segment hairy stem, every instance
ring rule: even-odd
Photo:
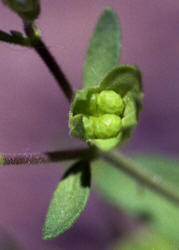
[[[40,153],[22,153],[14,154],[6,153],[0,155],[0,165],[4,166],[11,165],[26,165],[28,166],[34,164],[43,164],[64,161],[79,159],[91,160],[95,159],[100,156],[104,159],[112,164],[133,178],[135,178],[140,184],[144,185],[178,205],[179,205],[179,196],[164,183],[160,182],[156,182],[152,174],[145,170],[140,167],[128,158],[121,153],[120,152],[116,153],[108,153],[100,152],[93,147],[82,149],[76,149],[60,151]]]
[[[63,91],[69,102],[71,102],[73,97],[73,91],[71,86],[65,75],[58,64],[57,63],[55,59],[50,52],[45,44],[40,37],[39,34],[37,36],[37,31],[35,30],[33,25],[30,23],[26,24],[25,22],[24,26],[24,30],[26,34],[30,40],[32,44],[32,46],[43,61],[56,80],[58,84]]]
[[[4,166],[9,165],[26,165],[28,166],[34,164],[40,164],[51,163],[55,162],[72,160],[77,159],[86,159],[90,160],[96,157],[96,151],[92,148],[86,148],[84,149],[76,149],[60,151],[51,152],[39,153],[25,153],[11,154],[9,153],[5,154],[1,154],[0,159],[0,165]]]
[[[155,180],[151,174],[140,167],[124,155],[122,153],[118,152],[119,153],[102,153],[101,155],[104,159],[112,164],[130,176],[134,178],[140,183],[151,189],[171,201],[178,205],[179,205],[179,195],[177,194],[172,190],[164,183],[155,181]]]

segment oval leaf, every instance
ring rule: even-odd
[[[117,207],[122,208],[134,214],[143,218],[149,219],[151,223],[161,234],[170,239],[179,243],[179,225],[175,222],[179,220],[179,210],[177,206],[170,202],[153,191],[142,185],[135,180],[118,169],[114,168],[113,166],[106,162],[100,162],[95,163],[95,169],[93,166],[96,186],[105,199],[113,205]],[[140,166],[148,171],[152,174],[154,179],[159,182],[164,180],[170,186],[175,193],[179,193],[179,161],[171,158],[163,157],[159,157],[150,155],[142,156],[134,157],[134,159]]]
[[[92,87],[98,85],[107,73],[115,66],[119,63],[121,35],[120,34],[120,27],[116,13],[110,8],[106,8],[100,18],[98,22],[95,30],[91,39],[87,52],[86,59],[83,71],[83,86],[86,88]]]
[[[47,240],[54,238],[63,233],[67,230],[73,225],[80,215],[85,207],[90,193],[90,169],[89,162],[79,161],[70,168],[64,176],[58,185],[54,193],[47,213],[45,222],[43,230],[43,239]]]

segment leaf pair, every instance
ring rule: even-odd
[[[77,219],[84,208],[88,199],[90,191],[90,171],[89,162],[80,161],[70,168],[70,169],[58,185],[56,191],[55,191],[48,210],[43,231],[43,239],[51,239],[61,234],[71,227]],[[87,53],[83,74],[84,84],[84,88],[95,87],[104,77],[108,73],[118,64],[120,51],[120,29],[118,20],[116,14],[112,9],[108,8],[103,13],[97,25],[91,40]],[[81,94],[76,94],[79,95],[78,102],[78,108],[83,109],[84,105],[79,100],[83,98],[83,94],[85,97],[85,92]],[[79,123],[79,119],[77,119],[75,129],[78,125],[78,132],[82,138],[83,129]]]
[[[103,13],[98,22],[95,30],[90,42],[83,71],[83,90],[77,92],[71,107],[70,114],[70,124],[71,134],[89,143],[97,146],[101,149],[106,151],[115,147],[120,143],[129,138],[132,129],[136,124],[138,119],[138,115],[141,108],[142,91],[141,80],[141,76],[139,71],[136,67],[128,65],[122,66],[118,66],[119,58],[120,54],[121,40],[120,26],[116,14],[111,8],[107,8]],[[89,194],[89,186],[90,180],[89,167],[89,163],[80,161],[72,167],[59,184],[52,199],[47,215],[43,231],[43,239],[50,239],[59,235],[71,227],[85,207]],[[83,179],[86,180],[86,184],[83,183]]]

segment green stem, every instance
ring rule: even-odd
[[[118,152],[117,154],[115,153],[101,153],[102,158],[109,162],[130,176],[134,178],[142,184],[148,187],[176,204],[179,205],[179,198],[178,194],[174,193],[165,183],[155,181],[155,180],[151,174],[143,169],[137,165],[123,154]]]
[[[12,154],[8,153],[4,154],[1,154],[0,159],[0,165],[4,166],[11,165],[26,165],[28,166],[34,164],[42,164],[51,163],[55,162],[72,160],[77,159],[91,160],[97,156],[96,151],[92,148],[87,148],[83,149],[76,149],[60,151],[51,152],[39,153],[24,153]]]
[[[0,165],[4,166],[11,165],[26,165],[28,166],[34,164],[43,164],[64,161],[79,159],[87,160],[91,160],[95,159],[100,156],[104,159],[112,164],[130,176],[136,179],[140,183],[148,187],[178,205],[179,205],[179,196],[172,191],[165,183],[160,182],[156,182],[151,173],[148,172],[137,165],[132,161],[121,153],[109,153],[99,152],[95,147],[89,147],[91,148],[80,149],[76,149],[60,151],[40,153],[27,153],[11,154],[7,153],[5,154],[1,154],[0,159]]]
[[[24,30],[29,39],[31,40],[32,46],[43,61],[46,65],[56,80],[58,84],[63,91],[69,102],[71,102],[73,97],[73,91],[70,84],[65,75],[58,64],[57,63],[55,59],[50,52],[45,44],[40,37],[36,26],[30,23],[26,24],[25,22],[24,26]],[[37,34],[38,32],[38,36]]]

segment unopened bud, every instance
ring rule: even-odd
[[[121,115],[123,111],[124,107],[124,104],[122,99],[121,96],[114,91],[112,90],[105,90],[101,92],[100,92],[98,96],[97,97],[97,109],[103,113],[114,114]]]
[[[2,0],[5,5],[6,5],[14,11],[22,18],[27,21],[31,21],[35,20],[38,16],[40,12],[40,0]]]
[[[88,116],[90,117],[83,117],[83,122],[86,135],[87,138],[90,139],[105,139],[115,137],[120,131],[122,127],[122,125],[121,118],[116,115],[110,114],[106,114],[98,117]]]

